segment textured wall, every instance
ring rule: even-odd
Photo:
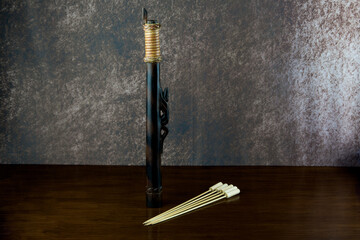
[[[360,4],[359,0],[299,1],[260,1],[256,0],[212,1],[96,1],[84,0],[62,1],[1,1],[0,14],[1,73],[0,98],[0,163],[96,164],[116,164],[129,165],[145,163],[145,87],[144,40],[141,22],[141,7],[147,7],[150,18],[157,18],[163,26],[161,32],[161,47],[164,60],[161,65],[162,86],[170,88],[170,132],[165,142],[163,163],[169,165],[337,165],[359,166],[360,92]]]

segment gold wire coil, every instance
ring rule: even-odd
[[[145,34],[145,53],[144,62],[154,63],[155,62],[159,62],[162,60],[160,54],[160,43],[159,36],[160,24],[156,23],[157,24],[144,24],[143,26]]]

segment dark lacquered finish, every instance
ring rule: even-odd
[[[160,94],[159,87],[160,63],[146,63],[147,67],[147,91],[146,114],[146,174],[147,178],[146,197],[146,201],[147,207],[160,207],[162,203],[162,189],[161,166],[160,143],[160,131],[161,127],[160,118]]]
[[[360,168],[262,167],[163,167],[164,190],[163,195],[163,209],[146,208],[143,196],[145,167],[68,166],[18,166],[0,165],[0,239],[182,239],[360,239]],[[219,180],[237,185],[242,191],[239,196],[157,225],[149,227],[141,226],[143,221],[200,193]]]
[[[146,120],[146,174],[147,178],[146,197],[146,201],[147,207],[162,207],[162,188],[161,165],[161,155],[163,148],[163,143],[168,131],[167,127],[165,126],[168,122],[169,115],[167,106],[168,96],[168,90],[162,91],[160,84],[160,63],[146,63],[147,67],[146,77],[147,81],[147,85]]]

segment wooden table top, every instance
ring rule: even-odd
[[[163,191],[164,206],[160,209],[146,209],[145,204],[145,167],[96,166],[0,165],[0,239],[318,239],[360,239],[360,168],[308,167],[163,167]],[[141,225],[145,220],[178,204],[206,190],[210,186],[220,181],[234,184],[241,189],[240,195],[160,224],[148,227]]]

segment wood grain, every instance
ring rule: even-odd
[[[144,167],[85,166],[0,165],[0,239],[224,239],[228,238],[235,239],[360,239],[360,168],[310,167],[163,167],[164,206],[160,209],[146,209],[145,204],[145,190],[146,180]],[[240,196],[230,199],[224,200],[219,203],[154,226],[144,227],[142,222],[204,191],[210,186],[219,181],[231,183],[241,188]]]

